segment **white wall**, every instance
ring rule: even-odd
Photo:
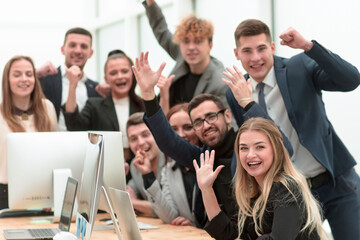
[[[360,5],[360,1],[344,0],[321,0],[313,1],[307,0],[299,1],[276,0],[276,37],[288,27],[292,26],[300,31],[307,39],[314,39],[333,52],[338,54],[343,58],[355,66],[360,70],[360,62],[358,46],[360,42]],[[360,87],[355,90],[347,93],[329,92],[324,92],[324,101],[329,119],[334,126],[338,134],[358,162],[360,162],[360,149],[359,144],[360,128],[358,124],[360,117]],[[280,46],[277,40],[277,54],[284,56],[290,56],[298,52],[283,46]],[[356,166],[359,173],[360,173],[360,166]]]
[[[11,1],[0,1],[0,31],[1,35],[0,46],[0,73],[2,77],[3,67],[10,58],[16,55],[28,55],[33,58],[36,66],[39,66],[50,60],[57,66],[64,62],[64,58],[61,54],[60,48],[63,43],[65,32],[70,28],[77,26],[88,28],[87,19],[90,12],[85,10],[84,5],[84,0],[64,0],[60,1],[50,0],[34,0],[30,1],[22,0],[13,0]],[[88,63],[85,69],[90,78],[96,77],[94,56]]]
[[[141,50],[150,50],[154,67],[158,67],[161,61],[167,61],[170,65],[174,64],[156,44],[149,27],[143,17],[144,10],[140,0],[65,0],[61,1],[49,0],[14,0],[10,1],[0,1],[0,75],[7,60],[17,54],[31,55],[38,66],[50,59],[56,65],[63,63],[64,59],[60,51],[66,29],[76,26],[88,28],[95,35],[97,30],[102,31],[111,37],[111,27],[105,28],[110,23],[118,23],[125,19],[124,33],[114,33],[114,37],[119,43],[110,46],[124,45],[124,49],[130,56],[135,57]],[[278,55],[289,57],[299,52],[279,45],[278,35],[288,27],[292,26],[300,31],[305,37],[316,40],[360,69],[360,62],[359,51],[357,46],[360,42],[360,1],[356,0],[275,0],[275,7],[274,29],[272,29],[275,40]],[[234,57],[233,50],[235,46],[233,33],[237,25],[243,20],[249,18],[257,18],[272,26],[271,0],[195,0],[196,12],[198,16],[211,20],[215,27],[214,44],[212,55],[222,60],[225,66],[240,65]],[[356,159],[360,162],[360,150],[358,138],[360,131],[357,123],[360,116],[360,88],[350,93],[324,93],[324,100],[329,118],[337,132]],[[191,12],[189,5],[192,0],[159,0],[160,4],[168,8],[165,12],[169,25],[172,31],[181,17]],[[104,52],[109,50],[102,47],[101,56],[97,56],[97,50],[85,67],[86,74],[91,78],[102,81],[98,71],[102,71]],[[94,39],[94,48],[102,43],[108,46],[112,43],[110,38],[107,45],[102,39],[100,44]],[[164,72],[169,72],[172,66],[167,66]],[[139,39],[139,35],[146,37]],[[95,4],[100,3],[100,8]]]

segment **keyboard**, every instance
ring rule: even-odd
[[[45,212],[41,210],[19,210],[7,209],[4,209],[0,210],[0,218],[6,218],[11,217],[9,218],[16,217],[23,217],[40,216],[48,216],[53,215],[53,212]]]
[[[38,229],[28,229],[28,230],[32,237],[39,238],[51,238],[56,235],[57,232],[53,231],[57,229],[45,228],[40,228]]]

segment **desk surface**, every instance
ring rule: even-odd
[[[204,230],[200,229],[190,226],[174,226],[167,224],[162,223],[160,219],[149,218],[143,217],[137,217],[138,221],[149,224],[159,227],[158,229],[153,229],[149,230],[141,231],[141,234],[144,240],[180,239],[193,240],[207,240],[212,239]],[[31,224],[30,219],[31,218],[26,217],[22,218],[4,218],[0,219],[0,240],[5,240],[3,233],[3,229],[30,228],[44,228],[57,227],[57,224]],[[111,240],[112,239],[116,240],[117,238],[116,234],[114,230],[93,230],[91,237],[92,240],[100,240],[107,239]],[[97,219],[105,218],[109,218],[109,214],[98,214]],[[72,223],[70,231],[75,234],[76,228],[75,223]],[[105,225],[105,222],[96,221],[96,225]]]

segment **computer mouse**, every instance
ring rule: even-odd
[[[62,231],[58,233],[52,238],[55,240],[75,240],[78,238],[75,235],[69,232]]]

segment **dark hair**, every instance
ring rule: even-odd
[[[266,24],[259,20],[255,19],[247,19],[240,23],[237,27],[234,34],[236,46],[238,47],[238,42],[241,36],[253,36],[261,34],[265,34],[268,41],[271,43],[271,35],[269,27]]]
[[[91,43],[92,45],[92,34],[87,30],[83,28],[77,27],[69,29],[65,34],[64,42],[64,46],[65,45],[67,38],[68,35],[71,34],[78,34],[85,35],[90,37]]]
[[[122,54],[126,55],[125,52],[119,49],[115,49],[115,50],[110,51],[107,56],[108,58],[113,55],[118,54]]]
[[[190,102],[188,106],[188,112],[189,116],[190,116],[191,111],[205,101],[210,101],[214,102],[219,109],[226,109],[226,107],[220,98],[220,97],[217,96],[212,94],[204,93],[205,94],[200,94],[193,98]]]
[[[135,93],[136,84],[137,84],[136,78],[134,73],[131,68],[130,70],[132,71],[132,84],[130,89],[129,90],[129,97],[131,101],[135,104],[137,109],[140,111],[144,111],[145,109],[143,100]],[[125,58],[129,62],[130,68],[134,65],[133,62],[130,57],[129,57],[121,50],[113,50],[108,53],[108,57],[105,63],[104,68],[104,72],[106,72],[106,69],[108,61],[114,59],[121,58]]]

